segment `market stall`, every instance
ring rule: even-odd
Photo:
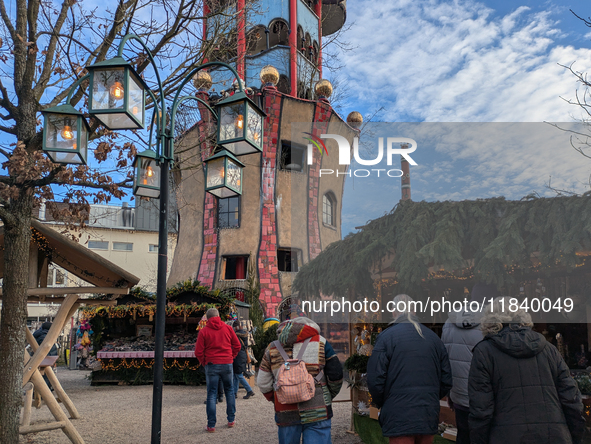
[[[81,310],[81,317],[92,325],[92,354],[96,355],[97,363],[93,368],[91,379],[93,384],[122,382],[136,384],[151,383],[153,375],[154,345],[154,321],[156,308],[154,295],[135,287],[129,294],[117,299],[117,305],[85,308]],[[233,298],[217,291],[212,291],[196,282],[186,281],[167,290],[166,324],[164,354],[164,381],[173,384],[200,384],[204,382],[204,376],[194,355],[194,348],[199,329],[204,325],[203,318],[207,309],[214,307],[220,311],[221,318],[226,321],[237,319],[237,310]]]

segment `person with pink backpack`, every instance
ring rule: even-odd
[[[320,333],[320,328],[314,321],[305,317],[298,317],[281,323],[278,328],[278,340],[271,343],[265,351],[258,373],[257,384],[264,396],[270,401],[274,402],[275,410],[275,418],[278,428],[279,444],[299,444],[301,437],[306,444],[331,444],[332,399],[339,393],[343,380],[343,369],[332,347]]]

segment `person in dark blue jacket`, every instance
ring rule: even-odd
[[[406,295],[398,295],[393,299],[397,310],[394,314],[394,320],[378,337],[368,364],[367,373],[368,387],[374,403],[381,408],[379,419],[383,435],[390,438],[390,444],[405,443],[430,444],[438,431],[440,399],[447,395],[452,386],[452,377],[449,360],[444,344],[434,332],[419,323],[415,316],[412,298]]]

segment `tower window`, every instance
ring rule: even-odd
[[[248,32],[246,36],[247,44],[247,53],[251,55],[257,54],[266,49],[266,40],[265,27],[261,25],[258,25]]]
[[[222,275],[224,280],[241,280],[246,279],[246,273],[248,260],[249,256],[228,256],[223,258],[223,266]]]
[[[305,152],[305,148],[293,145],[291,143],[283,141],[281,148],[281,153],[280,162],[279,166],[281,170],[296,171],[301,172],[304,168]]]
[[[218,200],[218,228],[238,228],[240,225],[240,196],[221,199]]]
[[[332,193],[327,193],[323,195],[322,206],[323,204],[323,224],[331,226],[335,226],[336,222],[335,212],[336,206],[336,199]]]
[[[269,47],[273,47],[278,45],[287,46],[289,45],[289,34],[287,22],[283,20],[275,20],[271,22],[269,27],[270,31],[269,40]]]
[[[279,82],[277,86],[278,91],[281,92],[285,94],[289,94],[290,92],[290,88],[291,88],[289,79],[286,75],[282,74],[281,73],[279,80]]]
[[[289,272],[298,272],[298,254],[297,250],[293,250],[288,248],[281,248],[277,250],[278,266],[278,271]]]

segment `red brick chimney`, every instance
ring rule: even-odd
[[[401,199],[402,201],[407,200],[411,200],[410,172],[409,163],[402,155],[401,158],[401,169],[402,173],[401,180],[401,193],[402,191]],[[405,149],[408,148],[408,144],[402,144],[401,148]]]

